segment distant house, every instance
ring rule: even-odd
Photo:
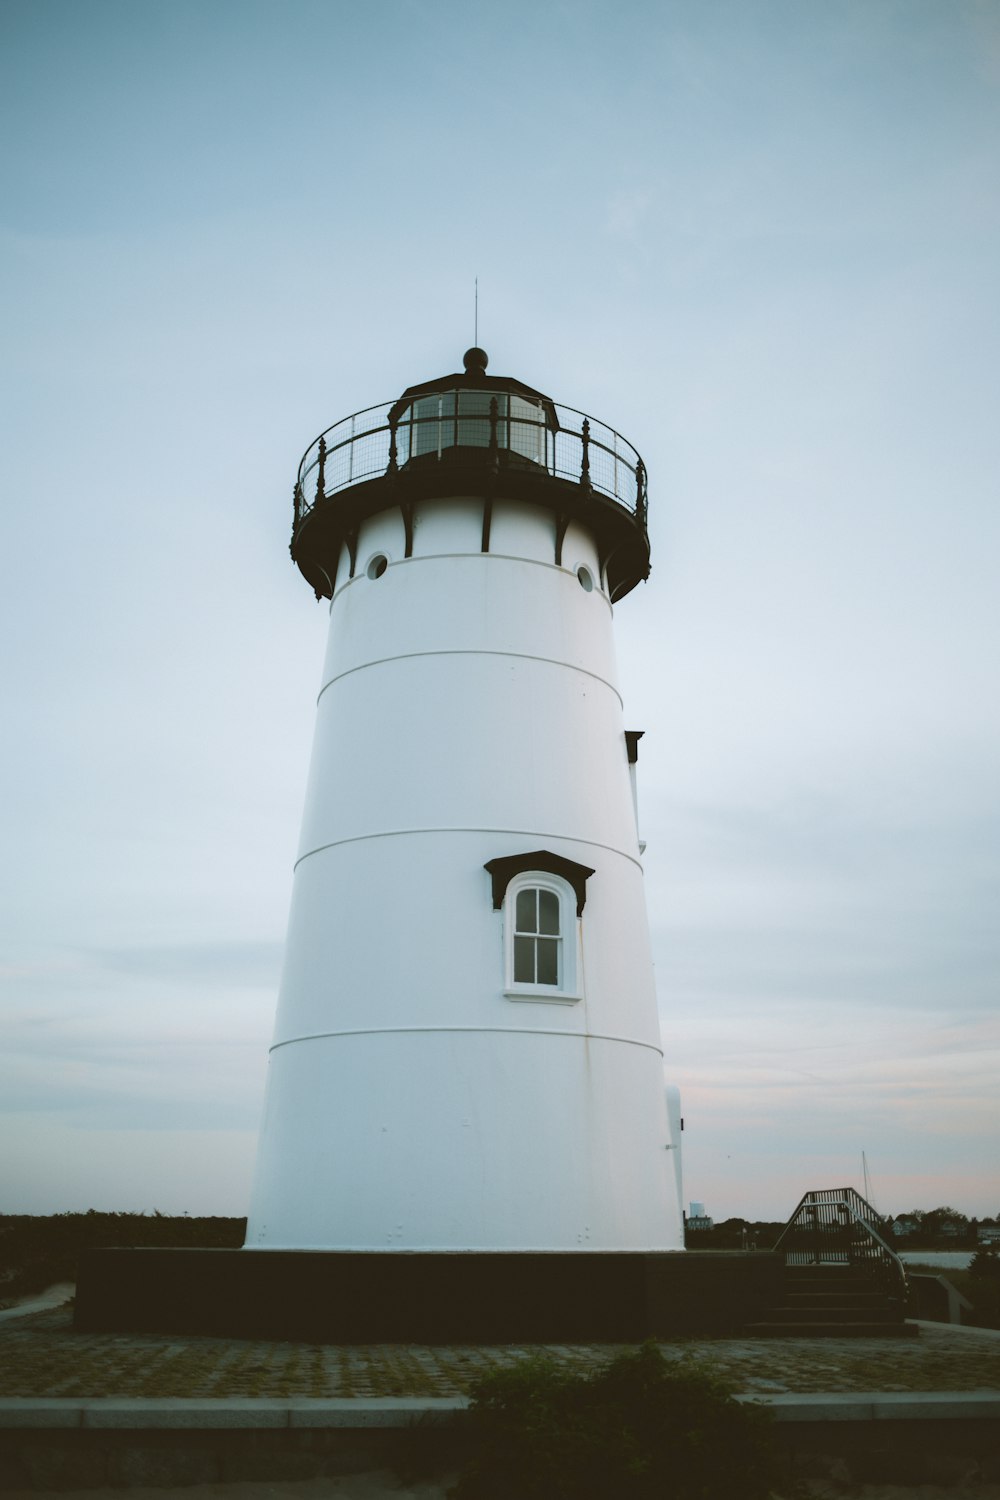
[[[686,1220],[686,1227],[690,1230],[709,1230],[713,1228],[714,1220],[710,1216],[702,1214],[697,1216],[688,1216]]]
[[[1000,1245],[1000,1224],[996,1223],[981,1223],[978,1227],[978,1243],[988,1245]]]
[[[900,1216],[891,1221],[891,1227],[893,1234],[899,1238],[905,1238],[918,1232],[920,1226],[917,1220],[910,1216]]]

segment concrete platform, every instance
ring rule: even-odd
[[[455,1424],[480,1374],[540,1352],[575,1369],[597,1368],[617,1350],[609,1345],[486,1346],[402,1345],[340,1346],[199,1337],[82,1333],[74,1330],[68,1306],[29,1313],[0,1324],[0,1489],[34,1491],[321,1480],[415,1465],[433,1474],[453,1468],[461,1454],[461,1433]],[[965,1484],[1000,1486],[1000,1334],[923,1323],[915,1340],[676,1340],[659,1344],[667,1359],[708,1365],[729,1379],[744,1398],[771,1406],[791,1483],[829,1477],[836,1487],[865,1482],[938,1485],[957,1495]]]

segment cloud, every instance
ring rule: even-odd
[[[148,979],[160,979],[189,986],[203,984],[212,986],[263,987],[276,993],[284,945],[276,942],[225,942],[113,948],[91,950],[90,956],[103,968],[112,973],[132,975]]]
[[[259,1122],[263,1081],[277,988],[280,944],[250,942],[156,945],[73,951],[8,966],[4,1053],[0,1062],[0,1098],[10,1115],[62,1119],[83,1130],[121,1129],[142,1131],[254,1129]]]

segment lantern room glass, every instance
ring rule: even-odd
[[[402,446],[410,459],[435,454],[440,458],[445,450],[457,447],[489,448],[491,427],[490,412],[491,400],[497,401],[497,446],[541,466],[546,464],[546,416],[543,404],[510,392],[471,389],[430,393],[414,400],[399,427],[400,436],[405,432],[409,443]]]

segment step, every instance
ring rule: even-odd
[[[799,1280],[814,1280],[835,1283],[846,1281],[871,1282],[873,1274],[857,1267],[815,1266],[785,1266],[784,1273],[787,1277]]]
[[[805,1308],[785,1305],[768,1308],[768,1318],[773,1321],[814,1323],[819,1322],[841,1323],[898,1321],[901,1313],[887,1306],[872,1307],[849,1305],[843,1307]]]
[[[887,1300],[884,1295],[876,1291],[860,1290],[829,1291],[793,1290],[785,1287],[785,1305],[810,1306],[814,1307],[831,1306],[842,1306],[847,1302],[855,1306],[883,1306]]]
[[[771,1321],[744,1325],[743,1331],[746,1336],[785,1338],[789,1337],[840,1338],[850,1337],[909,1338],[918,1336],[919,1330],[915,1323],[900,1322],[882,1323],[868,1321],[848,1323],[816,1322],[808,1323],[784,1323]]]
[[[814,1278],[793,1276],[786,1274],[782,1283],[788,1291],[803,1294],[811,1293],[848,1294],[867,1294],[884,1295],[883,1289],[869,1278],[863,1277],[839,1278]]]
[[[870,1286],[882,1279],[888,1279],[888,1273],[870,1273],[856,1268],[852,1269],[799,1268],[785,1267],[783,1273],[786,1279],[797,1283],[820,1284],[834,1286],[857,1284],[866,1284]]]

